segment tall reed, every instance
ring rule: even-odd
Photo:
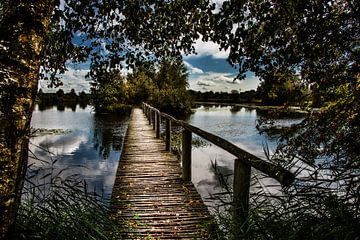
[[[259,173],[253,174],[251,182],[250,207],[249,214],[246,222],[240,225],[238,219],[233,219],[232,208],[232,186],[231,177],[224,175],[220,170],[215,161],[212,166],[219,182],[223,188],[223,192],[210,196],[211,200],[218,203],[212,210],[219,225],[218,239],[233,239],[266,240],[270,239],[283,240],[301,240],[305,239],[320,240],[353,240],[360,239],[360,216],[358,203],[344,198],[341,193],[332,187],[325,188],[319,179],[314,185],[313,180],[297,178],[293,186],[288,188],[278,189],[282,192],[273,192],[271,188],[275,187],[265,185],[263,179],[268,178]]]
[[[40,167],[32,163],[28,168],[26,182],[23,190],[22,201],[18,213],[16,224],[12,234],[12,239],[50,239],[54,240],[89,239],[98,239],[102,240],[113,239],[119,239],[118,234],[120,228],[120,224],[114,222],[109,218],[107,204],[104,202],[102,197],[93,192],[89,192],[86,182],[81,179],[79,175],[71,175],[67,174],[67,169],[56,169],[56,164],[57,160],[50,158],[50,160],[41,160],[44,164]]]

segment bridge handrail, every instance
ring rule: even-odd
[[[146,103],[143,103],[144,106],[150,109],[158,114],[162,117],[176,123],[189,131],[194,133],[217,146],[232,154],[245,163],[249,165],[271,177],[275,179],[284,186],[289,186],[294,180],[294,174],[288,170],[269,162],[263,160],[256,156],[252,154],[247,152],[234,144],[223,138],[208,132],[185,122],[177,119],[168,114],[161,112],[157,109]]]
[[[153,128],[156,132],[156,137],[160,139],[160,127],[161,117],[165,118],[166,122],[166,135],[165,139],[167,152],[171,150],[171,122],[174,122],[183,127],[182,138],[182,155],[181,159],[182,163],[182,177],[184,181],[191,181],[191,151],[192,133],[196,134],[237,157],[234,164],[233,197],[233,210],[234,220],[239,222],[241,224],[245,224],[247,221],[249,206],[250,186],[251,176],[251,166],[257,169],[280,182],[284,186],[288,186],[294,181],[295,177],[290,171],[272,163],[263,160],[249,153],[230,142],[218,136],[208,132],[162,112],[146,103],[143,103],[143,110],[149,121],[149,124],[153,124]]]

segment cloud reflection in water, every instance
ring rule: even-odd
[[[91,109],[81,110],[75,112],[69,113],[71,110],[60,112],[51,109],[43,111],[35,111],[32,123],[32,128],[65,129],[70,129],[71,133],[55,135],[48,134],[31,138],[30,156],[34,155],[39,159],[49,162],[57,160],[55,164],[56,171],[67,169],[63,172],[64,177],[75,174],[81,176],[81,179],[86,180],[89,190],[95,190],[97,193],[102,194],[106,197],[110,197],[115,177],[122,146],[123,139],[127,128],[128,121],[128,117],[114,116],[110,115],[100,116],[91,113]],[[30,157],[29,164],[34,164],[38,167],[46,167],[46,163]]]

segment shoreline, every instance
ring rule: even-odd
[[[301,107],[297,106],[274,106],[258,105],[255,103],[237,103],[217,102],[213,102],[215,101],[208,102],[198,101],[194,101],[194,104],[207,105],[221,105],[232,106],[249,108],[253,109],[266,110],[289,110],[294,112],[307,114],[308,113],[316,112],[320,111],[320,108],[316,108],[302,109]]]

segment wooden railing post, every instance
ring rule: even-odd
[[[251,177],[251,166],[244,162],[239,159],[235,159],[234,171],[233,194],[233,208],[234,206],[233,218],[237,226],[242,226],[246,222],[248,214],[249,206],[250,181]]]
[[[161,126],[160,122],[161,118],[160,120],[160,113],[158,112],[156,112],[156,122],[155,120],[156,124],[156,138],[160,138],[160,124]]]
[[[170,151],[171,149],[171,123],[170,119],[166,118],[166,136],[165,140],[166,144],[166,151]]]
[[[148,108],[147,113],[147,117],[149,121],[149,125],[151,125],[151,110],[152,109]]]
[[[154,131],[156,126],[156,125],[155,121],[157,113],[154,109],[152,112],[152,119],[153,127],[152,125],[153,129]]]
[[[192,134],[190,130],[184,129],[182,133],[182,176],[184,181],[191,181],[191,151],[192,145],[191,147],[192,138]]]

